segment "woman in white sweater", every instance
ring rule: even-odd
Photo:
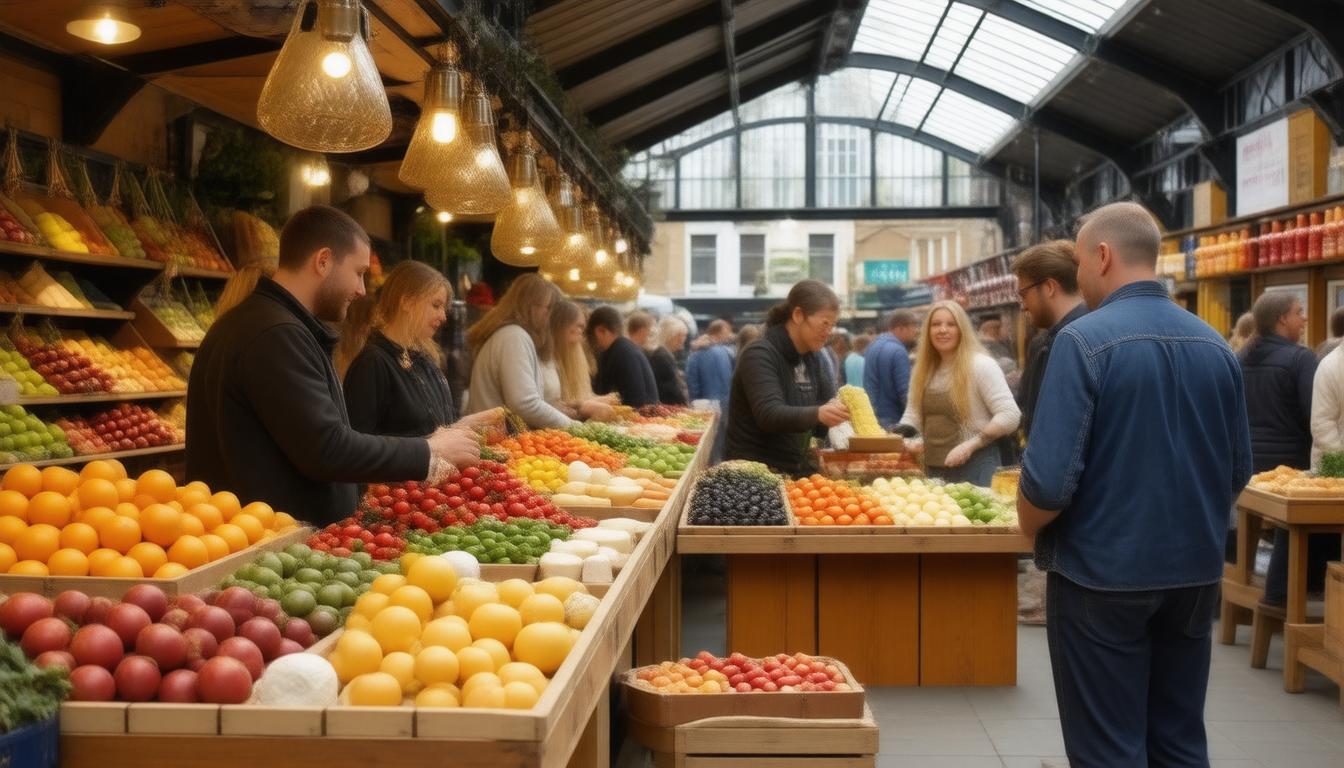
[[[1013,432],[1019,426],[1020,412],[1000,367],[983,349],[976,339],[965,311],[956,302],[945,301],[934,304],[924,322],[911,378],[906,410],[900,422],[915,427],[921,433],[928,474],[953,482],[967,481],[980,486],[988,486],[998,465],[997,439]]]
[[[1337,346],[1322,358],[1316,369],[1313,382],[1310,425],[1313,442],[1311,454],[1311,469],[1319,469],[1322,454],[1344,451],[1344,346]]]
[[[530,428],[564,428],[575,421],[546,401],[538,350],[550,345],[549,318],[553,304],[562,300],[556,287],[534,273],[526,273],[516,278],[495,306],[467,331],[467,342],[474,355],[466,411],[472,414],[502,405],[522,418]]]

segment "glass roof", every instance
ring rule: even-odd
[[[922,63],[961,77],[1023,103],[1035,104],[1058,78],[1080,65],[1084,58],[1081,52],[1009,19],[956,0],[869,0],[852,49],[856,52],[878,54]],[[1017,118],[942,88],[938,83],[898,76],[881,115],[884,120],[910,125],[977,152],[989,150],[1011,130]],[[1018,0],[1021,4],[1092,34],[1101,28],[1132,0]],[[865,100],[846,102],[849,111],[858,111]],[[851,77],[842,70],[829,77]],[[822,108],[818,89],[818,114],[825,114]]]

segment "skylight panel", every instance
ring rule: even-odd
[[[1012,128],[1016,121],[1015,117],[955,92],[944,90],[929,113],[923,127],[924,132],[939,137],[977,153],[984,153],[1000,140]]]
[[[1020,3],[1084,30],[1089,33],[1094,33],[1100,29],[1119,11],[1127,4],[1128,0],[1016,0]]]
[[[837,71],[818,80],[815,100],[817,115],[871,118],[877,117],[896,77],[894,73],[872,69],[850,68]]]
[[[917,60],[922,56],[947,6],[947,0],[869,0],[857,33],[853,51],[882,54]]]

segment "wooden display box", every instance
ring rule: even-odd
[[[808,719],[765,717],[728,717],[710,718],[672,727],[664,727],[646,723],[632,716],[627,718],[628,732],[633,739],[653,752],[655,768],[872,768],[879,746],[878,729],[870,709],[865,706],[859,718],[827,719]]]
[[[1288,497],[1248,486],[1238,498],[1238,505],[1261,515],[1269,519],[1296,525],[1330,525],[1344,523],[1344,498]]]
[[[690,499],[695,488],[690,489],[682,506],[677,531],[678,535],[709,536],[744,535],[758,534],[763,535],[786,535],[797,531],[797,521],[793,514],[784,489],[784,483],[777,484],[787,519],[787,525],[729,526],[691,524],[689,519],[690,511]]]
[[[194,341],[179,339],[158,317],[145,303],[136,297],[130,308],[135,314],[134,327],[150,346],[156,348],[180,348],[193,349],[199,347],[200,341]]]
[[[208,563],[172,579],[78,576],[35,576],[0,574],[0,593],[33,592],[52,597],[66,590],[80,590],[93,597],[105,597],[118,600],[134,585],[149,584],[159,587],[169,596],[201,592],[213,588],[221,581],[263,553],[279,551],[292,544],[305,542],[313,533],[313,529],[301,526],[266,541],[259,542],[221,559]]]
[[[838,666],[853,691],[825,692],[724,693],[661,693],[638,685],[636,681],[637,670],[628,670],[620,678],[629,716],[653,726],[670,727],[707,718],[737,716],[805,718],[856,718],[862,716],[865,706],[865,691],[846,666],[838,660],[825,657],[815,657],[820,661]]]

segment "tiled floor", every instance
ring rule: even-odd
[[[879,768],[1066,768],[1044,629],[1040,627],[1019,627],[1019,684],[1013,688],[870,688],[869,701],[880,728]],[[1306,693],[1293,696],[1282,691],[1282,646],[1277,639],[1271,650],[1268,670],[1251,670],[1248,664],[1249,628],[1243,628],[1237,646],[1214,645],[1206,719],[1213,768],[1344,768],[1344,711],[1339,707],[1338,689],[1320,676],[1309,672]],[[701,649],[724,653],[724,608],[721,585],[712,569],[688,570],[686,580],[683,649],[689,655]],[[622,765],[640,765],[638,759],[621,761]]]

